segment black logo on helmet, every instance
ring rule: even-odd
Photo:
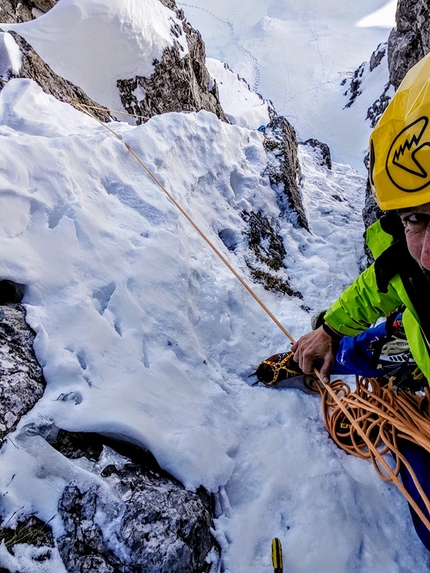
[[[430,139],[429,135],[424,137],[429,121],[429,117],[423,116],[413,122],[402,130],[396,137],[392,143],[387,156],[386,165],[387,174],[394,185],[401,190],[407,192],[416,192],[421,190],[430,185]]]

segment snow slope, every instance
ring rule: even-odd
[[[190,2],[178,2],[191,24],[201,31],[206,44],[207,56],[227,62],[231,69],[247,80],[251,87],[273,102],[278,113],[292,122],[302,140],[314,137],[330,145],[335,161],[349,164],[363,172],[362,159],[367,149],[370,126],[365,122],[366,114],[360,109],[342,110],[347,102],[343,96],[342,80],[351,75],[363,61],[367,61],[378,44],[386,41],[390,30],[394,25],[395,0],[362,0],[331,0],[323,2],[319,0],[238,0],[233,3],[221,0],[194,0]],[[389,78],[384,60],[385,75],[379,86],[378,97]],[[362,96],[366,103],[365,111],[374,102],[373,94]],[[373,85],[377,85],[379,78],[372,78]]]
[[[270,540],[277,535],[283,542],[285,570],[294,573],[400,573],[429,571],[430,559],[414,533],[407,505],[394,486],[381,482],[368,462],[353,458],[338,449],[324,431],[319,399],[296,390],[252,387],[249,376],[264,357],[289,347],[289,342],[197,234],[117,137],[87,116],[45,94],[30,80],[13,80],[0,92],[0,233],[1,239],[0,276],[28,285],[25,301],[28,320],[37,334],[34,346],[48,383],[44,396],[0,451],[0,511],[10,526],[23,514],[34,512],[60,533],[62,525],[57,515],[57,499],[70,479],[82,485],[94,478],[71,460],[65,460],[38,435],[37,425],[48,421],[68,430],[104,432],[148,447],[163,467],[192,489],[202,484],[217,495],[217,516],[214,533],[223,550],[218,570],[227,573],[271,573]],[[275,295],[254,284],[255,291],[296,338],[309,328],[309,312],[325,306],[358,274],[362,250],[361,206],[364,177],[348,166],[335,163],[332,172],[321,166],[317,154],[305,146],[300,147],[303,198],[312,233],[297,228],[282,218],[267,176],[262,134],[246,124],[260,118],[259,112],[249,114],[249,101],[233,113],[239,125],[224,124],[208,113],[164,114],[136,128],[124,123],[111,124],[235,267],[249,282],[242,210],[261,210],[279,226],[286,250],[285,263],[292,285],[304,298]],[[41,565],[24,544],[12,556],[0,544],[0,567],[38,573]],[[99,29],[98,5],[88,0],[85,6],[94,17],[86,21],[94,37]],[[56,553],[43,565],[45,573],[64,571]],[[102,525],[105,537],[115,540],[115,521]],[[230,252],[219,236],[235,236],[236,248]],[[69,10],[79,2],[61,0],[55,11]],[[144,2],[126,3],[139,14]],[[106,72],[106,83],[117,74],[115,66]],[[53,28],[50,41],[59,40],[59,31]],[[123,34],[134,36],[133,27],[124,27]]]
[[[347,163],[364,173],[363,158],[367,151],[370,123],[365,121],[367,109],[382,92],[388,78],[386,58],[371,79],[372,89],[361,96],[359,105],[343,111],[347,102],[341,82],[346,77],[350,77],[362,62],[368,60],[378,44],[387,40],[389,30],[394,24],[395,0],[366,0],[358,3],[354,0],[332,0],[322,3],[317,0],[254,0],[240,0],[234,3],[217,0],[196,0],[192,4],[178,2],[190,23],[203,34],[208,57],[228,63],[232,71],[243,77],[254,90],[273,102],[278,114],[283,115],[293,123],[300,139],[316,138],[329,144],[335,161]],[[141,2],[134,0],[62,0],[51,11],[36,20],[22,24],[1,26],[6,30],[13,29],[29,41],[55,72],[82,87],[91,98],[112,109],[123,110],[116,87],[116,80],[151,75],[153,58],[159,59],[164,48],[171,45],[176,39],[170,31],[172,25],[183,26],[174,13],[156,0]],[[209,67],[217,80],[223,81],[224,72],[209,62]],[[188,50],[184,34],[178,40],[184,55]]]
[[[223,549],[223,571],[236,572],[270,571],[270,538],[280,536],[291,572],[393,571],[425,571],[429,561],[413,532],[406,504],[394,488],[381,482],[369,464],[340,453],[324,432],[318,398],[295,391],[253,388],[248,377],[261,359],[289,346],[284,336],[203,242],[118,139],[93,120],[46,95],[30,80],[12,80],[0,94],[2,164],[1,183],[2,253],[0,275],[28,285],[25,301],[29,322],[37,334],[34,346],[48,382],[44,396],[0,453],[0,479],[3,516],[13,522],[22,513],[33,511],[61,532],[61,523],[55,518],[57,498],[70,478],[86,484],[89,475],[71,461],[62,459],[29,426],[48,420],[68,430],[105,432],[149,447],[163,467],[192,489],[202,484],[217,494],[219,515],[215,534]],[[136,128],[123,123],[113,125],[242,274],[248,276],[243,260],[243,236],[234,254],[226,249],[217,235],[223,229],[240,234],[244,224],[239,214],[242,209],[262,210],[270,217],[279,218],[276,196],[264,174],[265,160],[260,132],[221,123],[210,113],[166,114]],[[254,288],[296,337],[309,321],[304,308],[326,303],[357,274],[361,243],[360,211],[354,207],[363,179],[348,167],[337,165],[330,174],[306,148],[302,148],[303,190],[313,234],[281,223],[293,286],[302,290],[304,300],[268,294],[259,285]]]

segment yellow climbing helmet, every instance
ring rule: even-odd
[[[412,67],[408,72],[374,130],[370,138],[370,182],[377,201],[382,210],[387,210],[414,207],[430,202],[430,53]]]

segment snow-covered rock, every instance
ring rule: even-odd
[[[220,100],[227,117],[230,123],[252,129],[256,129],[260,126],[265,126],[277,115],[273,105],[269,100],[265,100],[261,95],[252,90],[248,83],[242,78],[231,70],[227,64],[213,58],[206,58],[207,67],[219,90]]]
[[[295,131],[292,125],[283,117],[276,117],[263,129],[264,137],[264,145],[268,158],[268,165],[267,169],[272,186],[277,190],[280,208],[282,214],[304,229],[309,230],[309,225],[303,205],[302,197],[300,192],[298,183],[299,179],[299,164],[297,154],[297,140]]]
[[[63,0],[41,18],[20,24],[4,24],[4,30],[14,30],[25,38],[56,73],[82,88],[91,98],[112,109],[138,115],[138,122],[160,113],[175,111],[198,111],[202,109],[212,112],[222,119],[227,120],[220,104],[216,84],[211,85],[211,79],[205,63],[206,58],[204,45],[200,33],[187,22],[182,11],[177,9],[173,0],[146,0],[139,3],[129,0],[102,0],[96,3],[83,0]]]
[[[0,75],[4,81],[0,82],[0,91],[4,86],[6,82],[14,78],[29,78],[33,80],[48,94],[52,95],[60,101],[75,102],[91,109],[92,115],[104,122],[111,121],[112,118],[107,109],[89,98],[82,89],[58,75],[46,64],[29,44],[14,31],[0,33]]]
[[[11,553],[0,543],[0,568],[36,573],[63,573],[67,570],[53,539],[65,541],[64,555],[72,555],[66,536],[77,532],[99,573],[107,565],[96,551],[115,560],[129,556],[117,537],[122,525],[119,515],[128,503],[119,493],[124,476],[117,454],[103,452],[102,462],[64,456],[43,430],[56,427],[68,433],[107,435],[152,451],[161,466],[186,485],[185,498],[203,483],[216,499],[213,533],[221,549],[221,562],[212,569],[238,573],[271,572],[270,543],[274,535],[283,540],[285,562],[298,573],[428,572],[430,560],[413,531],[407,505],[395,488],[379,480],[369,463],[340,452],[324,431],[319,399],[290,389],[252,388],[250,376],[261,359],[289,347],[290,343],[178,211],[123,143],[131,147],[234,267],[296,338],[309,329],[309,312],[326,307],[359,272],[363,255],[361,210],[365,180],[361,173],[334,161],[330,170],[318,149],[303,144],[294,149],[302,170],[298,186],[310,230],[304,229],[282,206],[268,175],[264,133],[249,125],[230,125],[208,112],[160,115],[137,127],[122,123],[110,124],[120,138],[69,106],[45,94],[29,79],[12,79],[0,93],[1,191],[0,198],[1,274],[28,286],[24,301],[29,322],[36,332],[35,350],[48,380],[44,396],[21,421],[0,450],[0,533],[9,546],[15,532],[24,532],[32,514],[44,534],[39,548],[18,542]],[[272,66],[274,83],[284,83],[284,68],[295,91],[284,100],[292,115],[301,113],[294,101],[309,107],[316,89],[320,100],[307,124],[323,109],[326,127],[339,118],[325,102],[321,81],[333,67],[338,92],[340,44],[336,38],[336,55],[327,59],[317,34],[327,6],[315,1],[319,19],[292,20],[290,6],[273,3],[266,29],[277,64],[296,60],[285,48],[273,50],[275,39],[305,35],[323,64],[325,74],[310,84],[313,69],[299,52],[297,62],[306,72],[300,84],[289,67]],[[126,24],[128,7],[139,30],[144,2],[62,1],[38,22],[41,27],[51,15],[69,9],[64,26],[45,30],[50,42],[82,22],[103,39],[112,24]],[[271,292],[254,283],[247,260],[257,254],[251,250],[245,212],[261,222],[258,254],[275,253],[271,260],[302,298]],[[110,61],[103,72],[112,79],[107,92],[116,94],[117,64],[125,52],[106,44]],[[247,18],[267,8],[264,3],[247,2]],[[119,27],[126,38],[140,39],[132,24]],[[343,2],[345,10],[363,11],[363,3]],[[51,57],[59,59],[68,49],[58,42]],[[158,8],[146,15],[176,14],[167,0],[167,13]],[[345,112],[355,122],[359,99]],[[71,522],[73,511],[91,519]],[[289,22],[275,22],[288,7]],[[80,6],[93,13],[91,18],[81,18]],[[234,116],[251,121],[246,108]],[[238,8],[226,2],[229,16]],[[92,48],[86,34],[81,45]],[[110,37],[116,43],[119,26]],[[265,234],[267,222],[275,232]]]
[[[23,415],[30,411],[41,397],[45,386],[42,370],[34,355],[33,346],[34,334],[25,321],[25,311],[23,307],[11,299],[16,298],[15,292],[2,282],[0,284],[0,295],[2,299],[0,309],[0,445],[2,444],[6,436],[15,429]]]
[[[52,8],[56,4],[58,0],[2,0],[0,7],[0,22],[8,23],[12,23],[29,21],[44,14]]]

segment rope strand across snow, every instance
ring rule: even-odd
[[[315,368],[315,375],[310,386],[321,393],[324,417],[327,429],[337,445],[349,453],[359,457],[371,459],[378,474],[386,481],[392,481],[398,488],[424,524],[430,530],[430,521],[402,484],[398,476],[401,462],[405,464],[414,482],[428,512],[430,513],[430,503],[411,467],[398,450],[397,438],[407,439],[425,448],[430,454],[430,424],[429,403],[430,393],[427,389],[424,397],[409,396],[402,392],[397,395],[390,384],[383,390],[374,379],[357,379],[357,390],[351,393],[348,385],[340,379],[328,384],[322,380],[319,372]],[[76,102],[71,103],[97,121],[106,129],[120,140],[153,180],[268,315],[282,331],[292,343],[296,342],[292,336],[222,254],[157,178],[133,149],[117,132],[88,112],[88,107]],[[345,438],[340,438],[337,426],[341,414],[349,422],[350,428],[349,434],[351,445],[345,443]],[[390,451],[393,455],[397,465],[394,471],[383,457]]]

